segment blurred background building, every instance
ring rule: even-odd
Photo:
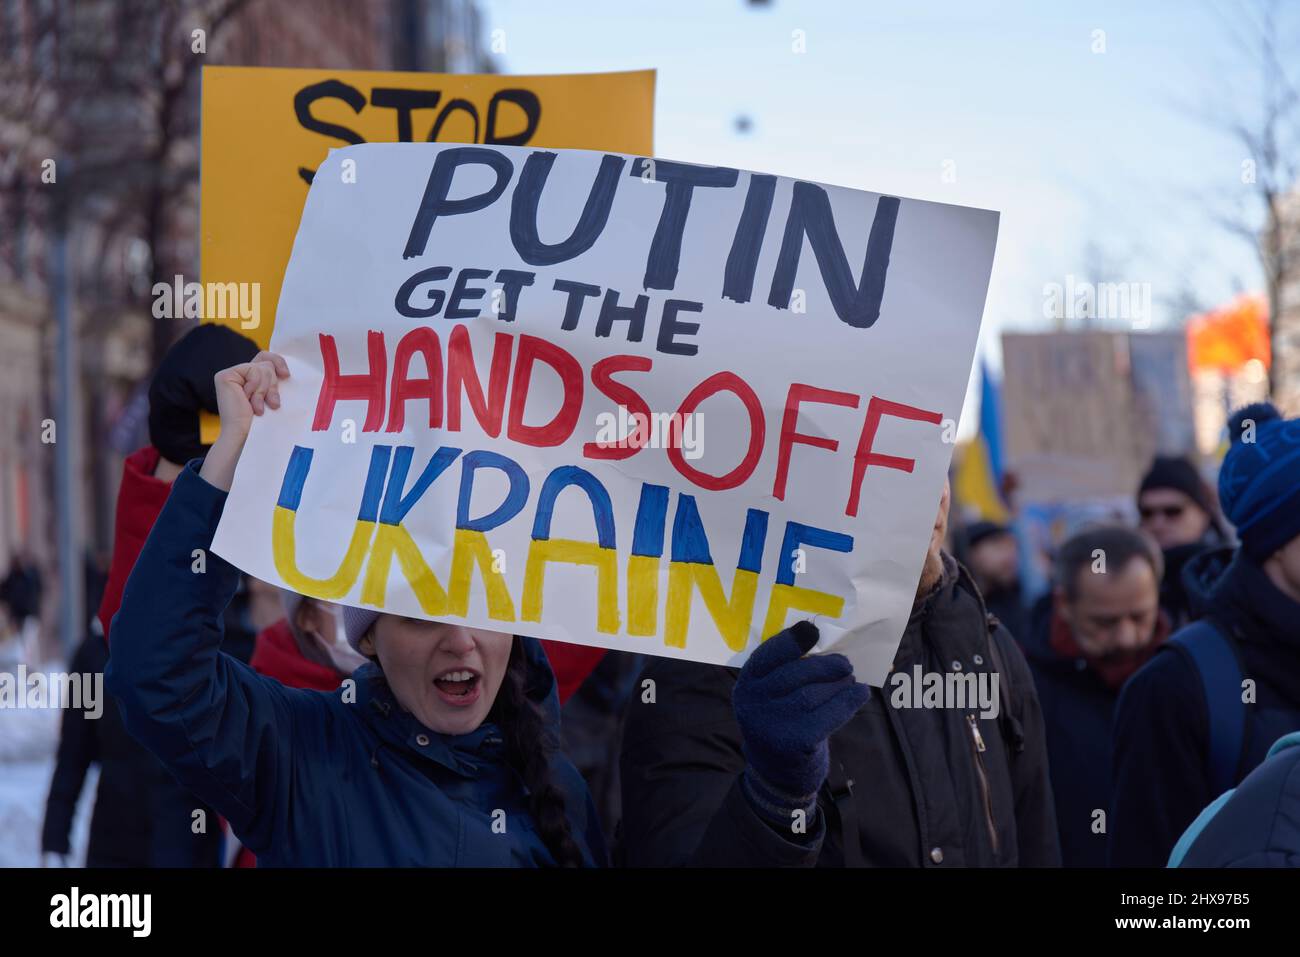
[[[20,551],[32,554],[45,578],[45,654],[54,654],[53,625],[61,604],[57,558],[61,521],[71,523],[62,533],[82,551],[63,568],[81,568],[75,598],[78,630],[94,610],[96,581],[106,567],[111,541],[114,504],[123,457],[146,442],[147,380],[156,361],[192,322],[152,319],[153,283],[198,277],[199,97],[202,66],[224,64],[495,73],[484,39],[478,6],[469,0],[4,0],[0,2],[0,256],[0,577]],[[69,515],[56,507],[57,454],[67,455]],[[68,303],[62,340],[57,303]],[[67,265],[62,282],[56,267],[62,255]]]

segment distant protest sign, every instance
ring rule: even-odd
[[[287,271],[270,346],[290,363],[281,409],[254,422],[213,547],[248,573],[305,594],[400,614],[596,646],[718,663],[739,664],[760,641],[801,617],[817,622],[824,648],[848,653],[859,679],[882,685],[909,614],[934,522],[972,362],[995,247],[998,214],[753,173],[601,152],[429,144],[368,144],[331,151],[315,174]]]
[[[1090,330],[1002,335],[1004,428],[1008,468],[1016,475],[1017,499],[1022,503],[1104,502],[1117,497],[1131,500],[1153,456],[1195,454],[1190,376],[1184,332],[1123,332]]]
[[[645,154],[653,151],[654,71],[542,76],[478,75],[222,66],[204,68],[202,76],[201,285],[184,276],[175,283],[175,315],[228,325],[265,347],[270,340],[281,283],[311,179],[318,164],[333,147],[368,142],[449,142],[599,149]],[[217,434],[216,418],[204,419],[204,440],[211,442]]]

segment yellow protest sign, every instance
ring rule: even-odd
[[[177,283],[176,297],[182,310],[192,301],[203,321],[224,323],[266,347],[270,339],[282,280],[312,176],[331,148],[366,142],[429,141],[597,149],[640,155],[653,154],[654,71],[546,76],[463,75],[399,72],[233,67],[205,67],[202,79],[201,217],[201,285]],[[203,440],[216,439],[216,418],[204,416]]]

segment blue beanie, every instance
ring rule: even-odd
[[[1249,404],[1232,415],[1228,424],[1231,445],[1223,461],[1219,475],[1219,498],[1224,514],[1235,525],[1245,556],[1258,565],[1300,533],[1300,420],[1284,420],[1272,403]]]

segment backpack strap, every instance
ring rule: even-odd
[[[1216,795],[1224,793],[1236,783],[1246,739],[1247,711],[1241,698],[1242,671],[1233,641],[1222,628],[1206,618],[1186,626],[1170,639],[1169,644],[1182,651],[1190,660],[1198,673],[1206,702],[1209,737],[1208,755],[1212,788]]]

